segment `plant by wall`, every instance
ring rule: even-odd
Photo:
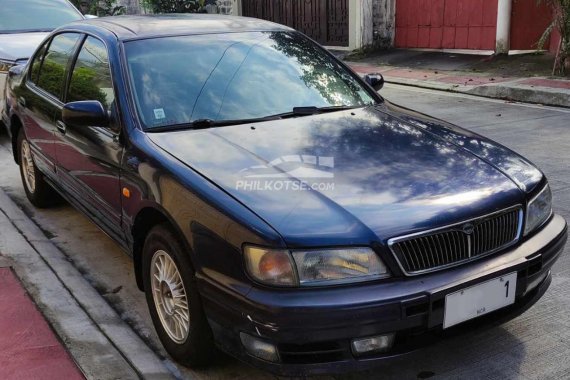
[[[121,5],[117,5],[117,0],[101,0],[94,2],[95,14],[100,17],[109,16],[113,16],[122,15],[126,13],[126,8]]]
[[[570,0],[538,0],[538,2],[545,2],[551,6],[553,14],[553,20],[543,34],[538,43],[538,48],[543,49],[549,37],[555,29],[558,31],[561,37],[560,45],[558,49],[556,59],[554,64],[553,73],[564,75],[566,73],[570,73]]]
[[[146,10],[153,13],[197,13],[203,11],[205,6],[209,2],[205,0],[143,0],[142,3]]]
[[[100,17],[121,15],[126,13],[126,7],[121,5],[117,5],[117,0],[71,0],[72,4],[84,14],[89,14],[96,15]]]

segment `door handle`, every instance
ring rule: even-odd
[[[18,98],[18,101],[17,101],[20,106],[25,107],[26,107],[26,102],[25,98]]]
[[[56,120],[56,126],[59,131],[63,134],[67,133],[66,132],[66,124],[62,121],[58,120],[57,122]]]

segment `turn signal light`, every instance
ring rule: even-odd
[[[279,362],[279,357],[277,347],[273,344],[268,342],[244,333],[240,333],[240,338],[243,345],[247,352],[251,355],[260,359],[272,362]]]
[[[244,249],[247,272],[257,280],[270,285],[287,286],[296,286],[298,283],[293,267],[292,258],[287,250],[271,249],[260,247],[249,246]]]

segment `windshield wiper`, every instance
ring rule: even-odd
[[[284,119],[294,117],[299,117],[350,109],[359,108],[363,106],[350,106],[343,105],[339,106],[315,107],[314,106],[306,107],[296,107],[290,112],[273,115],[264,117],[247,119],[225,120],[199,119],[189,123],[185,123],[145,128],[145,131],[152,133],[167,132],[185,130],[194,130],[207,129],[215,127],[237,125],[267,121]]]
[[[153,133],[186,130],[191,130],[210,129],[208,128],[227,126],[254,123],[273,120],[279,120],[279,117],[271,116],[266,117],[247,119],[225,120],[199,119],[189,123],[177,124],[146,128],[145,131]]]
[[[353,109],[362,107],[361,105],[357,106],[339,105],[341,106],[334,106],[318,107],[314,106],[294,107],[292,111],[280,114],[274,115],[272,116],[283,119],[286,118],[307,116],[331,112]]]

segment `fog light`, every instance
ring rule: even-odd
[[[251,355],[260,359],[272,362],[279,362],[279,357],[277,348],[275,345],[260,339],[244,333],[240,333],[240,337],[241,341],[247,352]]]
[[[388,334],[386,335],[382,335],[361,339],[356,339],[352,341],[352,345],[353,353],[358,356],[358,355],[378,353],[382,353],[388,351],[392,347],[394,340],[394,334]]]

